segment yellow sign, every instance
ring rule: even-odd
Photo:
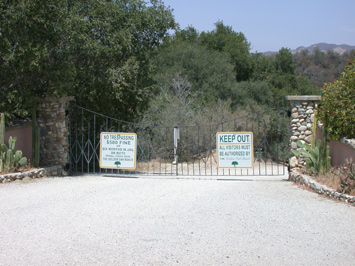
[[[134,133],[114,133],[102,132],[100,135],[100,168],[121,169],[136,169],[137,144],[137,135]]]
[[[253,168],[253,132],[221,132],[217,134],[217,160],[219,168]]]

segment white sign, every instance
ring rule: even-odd
[[[137,140],[137,137],[135,133],[112,133],[102,132],[100,135],[100,167],[103,168],[136,169]]]
[[[253,132],[221,132],[217,134],[217,159],[219,168],[253,168]]]

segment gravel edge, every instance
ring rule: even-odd
[[[48,167],[44,168],[40,168],[28,171],[13,173],[2,175],[0,175],[0,183],[7,183],[19,180],[30,179],[35,179],[48,177],[57,176],[67,176],[68,174],[63,168],[63,167],[58,165],[56,166]]]
[[[352,196],[338,192],[337,191],[317,182],[310,177],[310,176],[302,174],[296,169],[291,169],[290,172],[289,177],[289,181],[292,181],[300,184],[306,186],[315,192],[319,194],[348,203],[354,206],[355,206],[355,196]]]

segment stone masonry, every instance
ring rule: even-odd
[[[317,103],[321,98],[321,96],[287,96],[286,99],[290,102],[291,108],[291,129],[290,144],[291,152],[300,148],[297,145],[297,141],[300,140],[304,142],[311,143],[313,133],[312,129],[314,118],[314,113],[317,107]],[[293,168],[299,165],[305,164],[305,160],[302,156],[298,158],[294,156],[290,160],[290,167]]]
[[[38,120],[40,131],[40,166],[52,166],[59,165],[64,167],[68,162],[69,141],[68,138],[69,134],[68,125],[68,106],[70,101],[74,100],[74,97],[64,97],[60,98],[51,98],[41,101],[39,108]]]

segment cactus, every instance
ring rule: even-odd
[[[17,168],[19,168],[23,166],[27,163],[27,158],[26,157],[22,157],[19,161],[16,167]]]
[[[14,137],[10,136],[9,139],[9,149],[14,150],[15,148],[15,144],[17,140],[17,137]]]
[[[26,157],[22,157],[23,153],[19,150],[15,152],[15,144],[17,140],[17,137],[11,137],[10,135],[7,147],[3,142],[1,143],[0,152],[0,172],[5,171],[11,172],[12,171],[23,166],[27,163],[27,159]],[[1,114],[1,123],[0,127],[1,141],[2,141],[5,134],[5,132],[4,127],[5,129],[4,123],[5,123],[3,114]]]
[[[311,139],[311,148],[314,149],[315,145],[316,134],[317,126],[317,109],[314,113],[313,123],[312,128],[312,134],[313,132]]]
[[[307,168],[311,170],[312,172],[317,174],[320,173],[324,173],[329,171],[331,164],[331,159],[329,155],[330,152],[329,145],[326,146],[322,144],[321,140],[318,140],[315,147],[313,149],[309,144],[305,143],[304,143],[299,140],[297,142],[298,147],[306,149],[301,151],[297,150],[292,151],[294,155],[298,156],[302,155],[307,158],[306,160],[306,164]],[[323,158],[322,154],[326,154],[325,161]]]
[[[14,156],[14,166],[17,166],[19,163],[22,157],[22,153],[23,154],[21,150],[20,150],[16,151],[16,152]]]
[[[8,149],[6,155],[6,163],[7,171],[11,171],[14,160],[13,159],[13,151],[12,149]]]
[[[0,144],[4,144],[5,136],[5,117],[4,113],[1,113],[0,130]]]

